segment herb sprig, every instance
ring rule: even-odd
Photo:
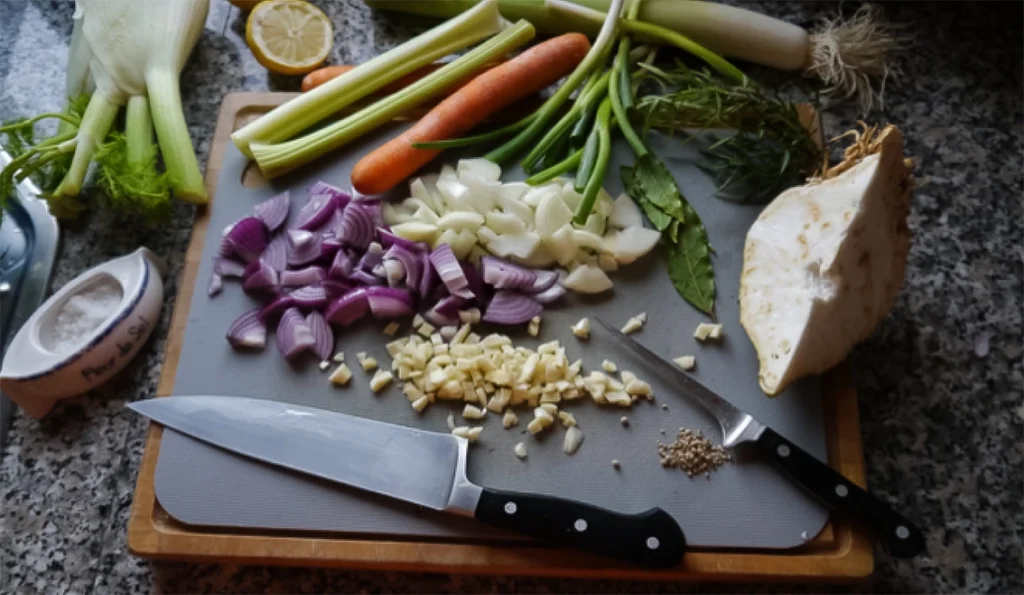
[[[734,135],[712,135],[712,144],[701,152],[703,160],[701,168],[715,179],[719,198],[741,202],[766,202],[785,189],[803,183],[821,164],[822,152],[801,119],[795,104],[777,95],[768,93],[748,79],[738,82],[728,81],[706,71],[691,69],[678,62],[675,67],[667,70],[646,64],[638,64],[639,81],[656,83],[663,91],[659,94],[646,94],[637,104],[637,113],[645,128],[676,134],[690,128],[729,128],[737,130]]]

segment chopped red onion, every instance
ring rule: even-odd
[[[321,256],[321,248],[322,240],[320,235],[312,232],[300,230],[288,230],[288,239],[287,262],[288,266],[299,266],[307,264],[317,259]]]
[[[286,191],[257,205],[254,210],[256,215],[265,225],[268,230],[272,232],[277,230],[284,223],[288,216],[290,207],[290,193]]]
[[[328,301],[327,291],[321,284],[314,284],[299,288],[291,292],[289,296],[293,299],[296,306],[309,309],[314,308],[320,308],[326,305]]]
[[[331,266],[328,271],[328,276],[333,279],[345,280],[349,279],[356,267],[355,262],[349,254],[343,250],[336,253]]]
[[[430,254],[429,259],[441,280],[452,295],[472,299],[474,295],[469,287],[469,283],[449,244],[440,244]]]
[[[359,261],[359,268],[365,271],[373,271],[377,266],[382,265],[384,253],[382,246],[376,242],[371,242],[367,248],[365,253]]]
[[[230,246],[230,254],[236,255],[247,263],[255,261],[267,246],[269,240],[266,227],[259,218],[251,216],[242,219],[235,223],[227,233],[224,239]]]
[[[275,297],[272,301],[260,308],[259,316],[261,321],[265,323],[269,323],[273,319],[289,308],[296,306],[296,300],[291,296],[287,294],[283,294]]]
[[[334,299],[344,294],[353,289],[354,285],[347,281],[342,281],[330,279],[325,280],[320,282],[321,286],[325,289],[329,299]]]
[[[334,203],[336,210],[342,210],[348,205],[352,198],[350,194],[332,185],[326,183],[322,181],[317,181],[308,191],[310,195],[327,195],[331,197]]]
[[[334,336],[331,328],[320,311],[314,310],[307,315],[305,322],[310,329],[314,338],[315,342],[313,350],[321,360],[327,360],[331,356],[334,346]]]
[[[326,319],[331,323],[346,326],[366,315],[369,310],[369,303],[367,295],[367,290],[364,288],[355,288],[331,302],[326,310],[325,315]]]
[[[366,294],[372,314],[377,318],[388,319],[399,317],[413,313],[414,307],[413,299],[410,293],[403,289],[388,287],[371,287],[366,289]]]
[[[365,271],[361,269],[356,269],[349,276],[350,279],[364,285],[371,286],[378,286],[384,284],[384,280],[370,272]]]
[[[436,327],[442,327],[459,324],[460,320],[457,316],[453,317],[447,317],[437,312],[435,308],[432,308],[423,313],[423,318]]]
[[[541,292],[531,295],[534,300],[542,304],[549,304],[558,300],[564,296],[566,292],[565,288],[561,284],[555,283],[548,288]]]
[[[555,285],[558,281],[559,276],[557,271],[549,270],[534,271],[536,276],[536,280],[531,288],[524,290],[527,293],[535,294],[543,292]]]
[[[542,313],[543,306],[529,297],[509,290],[500,290],[495,293],[482,318],[483,321],[497,324],[512,325],[525,323]]]
[[[223,286],[222,277],[218,274],[215,271],[210,277],[208,285],[208,296],[212,297],[218,294],[222,291]]]
[[[458,320],[458,312],[472,302],[470,300],[456,296],[447,296],[436,303],[433,309],[440,315],[449,319],[453,319]]]
[[[227,340],[233,347],[263,349],[266,344],[267,328],[263,321],[260,308],[255,308],[244,313],[231,324],[226,336]]]
[[[373,240],[375,227],[377,227],[376,220],[379,216],[379,203],[369,205],[359,201],[354,201],[345,208],[342,215],[341,228],[337,237],[346,245],[365,250]]]
[[[395,246],[400,246],[406,249],[414,252],[429,251],[429,247],[426,243],[411,241],[396,235],[390,231],[382,227],[377,227],[377,233],[379,240],[383,247],[389,249]]]
[[[486,254],[480,260],[483,281],[497,289],[530,290],[536,281],[537,275],[531,270],[521,266]]]
[[[311,193],[308,201],[297,213],[294,227],[301,230],[310,230],[318,228],[329,220],[332,214],[336,209],[336,205],[331,194],[324,192]]]
[[[297,287],[309,285],[325,280],[328,276],[323,267],[308,267],[297,270],[289,270],[283,271],[280,275],[280,285],[284,287]]]
[[[337,239],[322,236],[320,259],[325,262],[331,261],[336,253],[341,249],[341,243]]]
[[[278,283],[278,273],[265,262],[262,258],[248,265],[245,272],[243,285],[243,289],[247,291],[254,291],[275,288]]]
[[[421,276],[417,287],[415,288],[420,297],[425,299],[430,295],[438,281],[437,275],[429,259],[429,252],[424,252],[420,254],[421,266]]]
[[[286,358],[291,359],[306,350],[314,348],[316,341],[313,334],[305,319],[297,308],[289,308],[283,314],[276,330],[276,340],[278,348]]]
[[[419,286],[421,281],[422,271],[422,260],[420,254],[414,250],[398,244],[393,244],[384,255],[385,268],[389,262],[398,263],[402,268],[403,273],[402,277],[407,287],[418,293]]]
[[[475,297],[478,304],[484,305],[488,296],[489,289],[480,275],[477,269],[470,262],[462,262],[460,266],[467,281],[469,289]]]
[[[246,268],[246,265],[225,257],[216,257],[213,259],[214,265],[214,273],[222,277],[226,277],[241,278]]]
[[[263,260],[276,271],[280,272],[285,270],[287,266],[288,236],[285,234],[278,233],[271,238],[266,248],[259,258]]]

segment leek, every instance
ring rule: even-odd
[[[503,25],[497,6],[497,0],[484,0],[466,12],[440,25],[332,80],[278,107],[232,134],[232,140],[246,156],[255,157],[252,144],[266,145],[286,140],[324,120],[345,107],[407,74],[440,58],[464,49],[499,32]]]
[[[473,50],[399,92],[389,96],[341,120],[298,139],[276,144],[252,143],[250,147],[252,154],[265,177],[272,178],[296,169],[388,122],[410,109],[450,89],[452,84],[479,70],[486,63],[524,44],[534,37],[535,29],[526,21],[520,21]]]

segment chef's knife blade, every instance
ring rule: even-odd
[[[623,514],[582,503],[544,495],[512,493],[475,485],[466,478],[467,441],[448,434],[430,432],[277,401],[227,396],[175,396],[132,403],[128,407],[160,424],[209,444],[267,463],[438,510],[471,516],[495,526],[544,540],[651,567],[664,568],[680,564],[686,541],[675,519],[658,507],[638,514]]]
[[[788,477],[836,512],[860,522],[869,528],[894,557],[912,557],[925,552],[924,535],[908,520],[877,498],[773,430],[700,383],[638,342],[598,318],[597,322],[623,345],[637,355],[653,369],[672,382],[677,392],[706,409],[718,420],[723,432],[723,446],[730,448],[742,443],[750,443],[762,454],[777,464]]]

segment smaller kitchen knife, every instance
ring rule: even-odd
[[[742,443],[752,444],[760,453],[774,462],[792,480],[839,514],[863,523],[883,544],[890,554],[896,557],[912,557],[923,553],[925,546],[924,536],[912,523],[871,494],[858,486],[830,467],[695,380],[636,341],[599,319],[598,323],[614,336],[620,339],[620,343],[638,355],[655,370],[672,381],[676,391],[700,405],[716,418],[722,428],[724,448],[732,448]]]
[[[128,407],[162,425],[215,446],[277,466],[442,511],[469,516],[505,530],[653,568],[673,567],[680,564],[686,545],[683,533],[671,515],[658,507],[636,514],[623,514],[582,503],[545,495],[508,492],[471,484],[466,475],[468,441],[453,435],[419,430],[333,412],[276,401],[239,397],[211,396],[176,396],[131,403]]]

